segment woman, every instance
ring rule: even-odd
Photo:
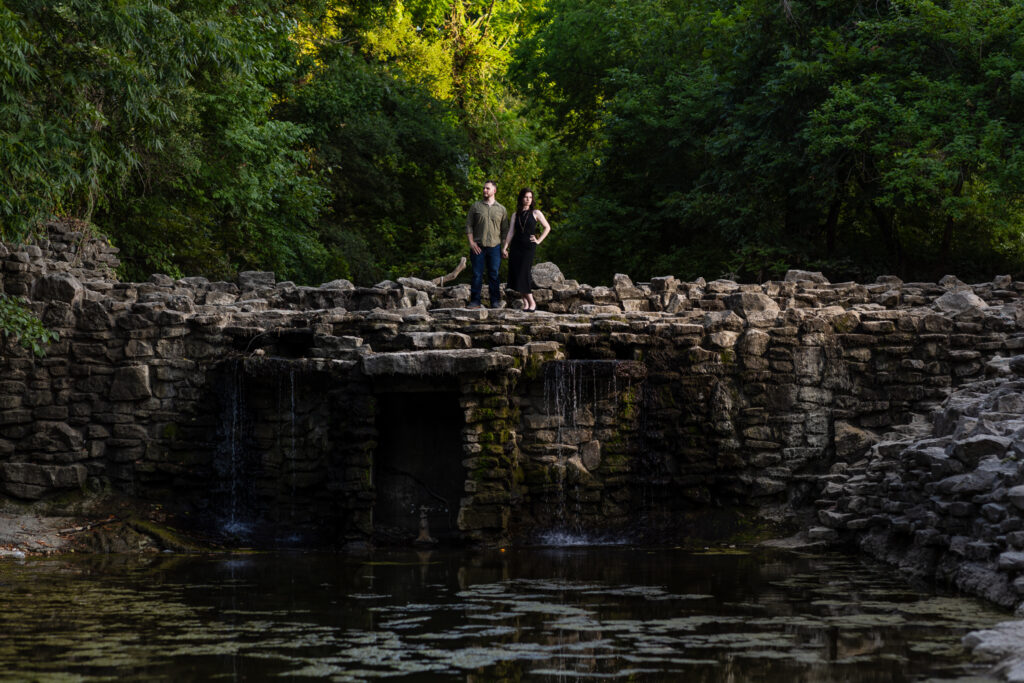
[[[544,241],[551,229],[548,222],[541,211],[535,208],[533,190],[523,188],[519,193],[516,212],[511,219],[509,230],[502,248],[502,255],[509,260],[509,288],[518,292],[522,299],[523,311],[530,312],[537,310],[531,287],[531,272],[536,246]],[[538,238],[535,227],[538,222],[544,227],[543,231]]]

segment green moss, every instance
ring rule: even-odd
[[[620,393],[619,403],[623,404],[634,404],[640,401],[640,392],[639,387],[630,385],[623,389]]]
[[[187,538],[171,528],[158,524],[154,521],[133,516],[126,519],[126,523],[131,529],[154,539],[164,548],[181,552],[196,552],[210,549]]]
[[[522,369],[524,378],[531,381],[538,379],[542,376],[542,368],[545,361],[540,357],[532,354],[526,358],[524,366]]]
[[[858,321],[856,317],[852,315],[842,315],[833,319],[832,322],[833,328],[839,333],[848,333],[855,329],[858,323]]]
[[[724,364],[731,364],[735,362],[735,352],[731,349],[724,349],[719,353],[720,361]]]
[[[496,430],[486,431],[480,434],[478,438],[478,443],[482,445],[493,445],[497,444],[502,446],[511,440],[511,431],[507,429]]]

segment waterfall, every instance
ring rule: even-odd
[[[245,538],[252,526],[247,522],[246,508],[247,486],[244,463],[245,453],[246,410],[244,384],[244,370],[242,362],[235,361],[228,364],[229,370],[223,390],[224,434],[214,464],[223,482],[227,499],[225,508],[219,512],[222,516],[220,527],[225,533]]]
[[[582,450],[588,446],[601,449],[595,434],[601,428],[616,426],[619,419],[619,375],[631,376],[629,370],[636,362],[612,360],[560,360],[544,364],[542,405],[546,422],[556,432],[552,450],[557,462],[549,464],[556,473],[557,499],[553,501],[552,529],[540,540],[546,545],[576,545],[597,541],[581,534],[583,529],[585,485],[591,475],[582,461]]]

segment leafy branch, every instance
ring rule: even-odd
[[[46,328],[40,320],[34,315],[24,299],[13,297],[0,293],[0,337],[5,341],[15,341],[38,357],[44,357],[48,343],[59,339],[59,333]]]

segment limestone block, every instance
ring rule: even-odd
[[[48,493],[56,490],[77,488],[83,485],[87,476],[87,468],[82,464],[64,465],[44,465],[18,462],[20,463],[0,463],[0,487],[9,494],[21,498],[33,500],[41,498]]]
[[[998,567],[1002,570],[1019,571],[1024,570],[1024,552],[1016,551],[1009,551],[1001,554],[998,559]]]
[[[734,347],[740,335],[738,332],[727,330],[722,330],[708,334],[708,341],[711,346],[722,349],[730,349]]]
[[[829,280],[820,272],[815,272],[793,269],[786,272],[784,278],[784,282],[810,282],[818,284],[829,284]]]
[[[238,276],[238,284],[243,289],[254,289],[260,287],[274,286],[276,280],[274,272],[268,271],[241,271]]]
[[[954,275],[946,275],[939,280],[938,284],[942,289],[950,291],[957,291],[968,290],[971,288]]]
[[[565,279],[563,274],[556,264],[549,262],[536,263],[532,268],[531,273],[532,286],[536,288],[551,288],[558,283],[562,283]]]
[[[584,443],[580,447],[580,459],[585,468],[590,471],[597,469],[600,465],[601,461],[601,443],[597,440],[594,440]]]
[[[237,299],[237,295],[226,291],[209,291],[205,294],[204,303],[208,305],[216,306],[234,303]]]
[[[821,346],[811,346],[809,347],[800,347],[794,350],[793,355],[794,371],[801,380],[820,380],[824,367],[824,360]]]
[[[43,276],[35,280],[31,288],[31,298],[36,301],[56,301],[74,304],[82,298],[84,289],[78,279],[68,273],[56,273]]]
[[[361,361],[363,372],[369,376],[391,375],[418,376],[424,377],[483,373],[493,370],[505,369],[512,366],[513,360],[510,356],[494,353],[487,353],[480,349],[466,349],[462,350],[433,350],[391,353],[378,353],[362,356]]]
[[[346,279],[337,279],[324,283],[319,286],[324,289],[349,290],[354,290],[355,286],[352,282]]]
[[[742,355],[758,357],[763,356],[767,350],[771,337],[767,332],[758,329],[750,328],[743,334],[736,348]]]
[[[152,397],[149,373],[149,367],[145,365],[135,365],[116,369],[110,389],[109,398],[114,401],[129,401]]]
[[[1017,530],[1006,534],[1007,543],[1012,547],[1018,550],[1024,549],[1024,531]]]
[[[735,332],[742,332],[746,326],[744,320],[731,311],[724,310],[711,312],[703,316],[701,322],[706,329],[710,332],[721,330],[727,330]]]
[[[410,349],[469,349],[472,345],[472,340],[468,335],[455,332],[409,332],[398,336],[398,341]]]
[[[1007,511],[1005,507],[997,503],[987,503],[982,506],[981,511],[982,515],[991,523],[998,523],[1007,517]]]
[[[674,276],[662,276],[652,278],[650,285],[653,292],[674,292],[678,285],[678,282]]]
[[[1008,498],[1013,505],[1020,510],[1024,510],[1024,485],[1017,485],[1008,490]]]
[[[771,298],[761,293],[745,291],[731,294],[726,298],[726,305],[733,311],[747,320],[748,324],[755,327],[770,327],[778,317],[780,312],[778,304]]]
[[[861,457],[873,445],[878,442],[878,436],[870,431],[856,427],[845,421],[836,421],[834,425],[834,443],[837,458],[849,462]]]
[[[650,302],[642,299],[623,299],[622,304],[623,311],[634,312],[645,312],[651,310]]]
[[[133,358],[148,357],[153,355],[153,349],[151,343],[141,340],[131,339],[126,342],[124,353],[126,358]]]
[[[934,301],[934,306],[939,309],[947,313],[959,314],[968,311],[980,311],[988,308],[988,304],[982,299],[970,291],[953,291],[945,293]]]
[[[83,437],[80,431],[64,422],[57,421],[53,422],[44,421],[36,425],[36,431],[19,442],[18,449],[22,451],[37,451],[53,453],[62,452],[74,452],[80,450],[83,444]]]
[[[982,457],[989,456],[1003,457],[1009,447],[1014,442],[1010,438],[987,434],[980,434],[957,442],[953,447],[952,453],[955,458],[969,467],[975,467]]]
[[[616,304],[618,300],[615,291],[608,287],[602,286],[598,286],[591,289],[589,298],[593,301],[594,304],[605,305]]]
[[[990,471],[983,471],[979,471],[948,477],[937,483],[936,490],[941,493],[950,494],[984,493],[991,490],[997,480],[997,473]]]

